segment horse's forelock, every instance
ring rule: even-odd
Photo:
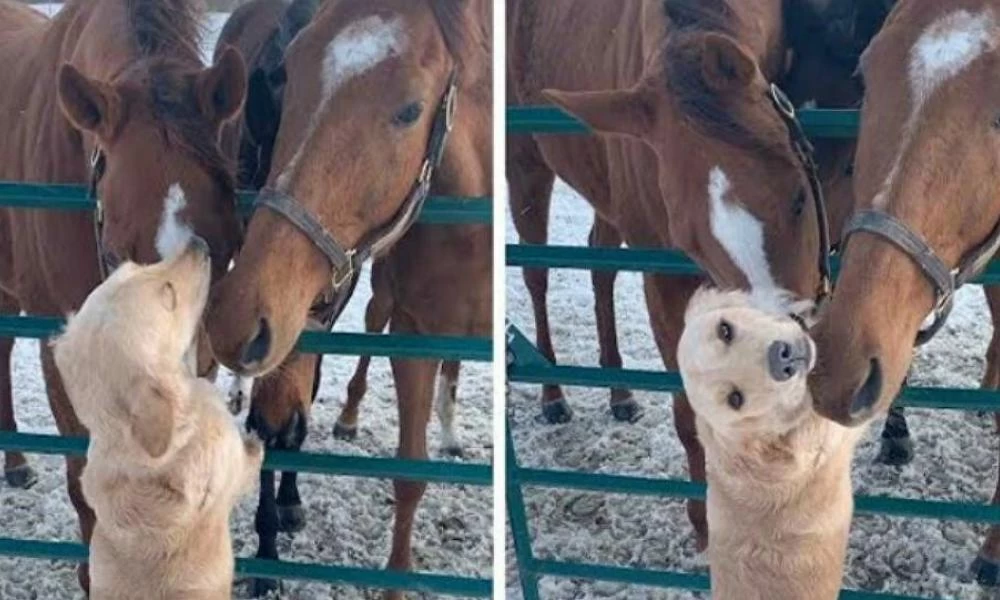
[[[664,10],[668,18],[676,29],[707,31],[722,33],[731,33],[737,16],[726,0],[664,0]]]

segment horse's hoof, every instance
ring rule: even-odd
[[[464,458],[464,451],[462,447],[456,445],[454,446],[446,446],[442,449],[444,453],[447,457],[454,458]]]
[[[357,425],[348,425],[342,424],[339,420],[334,424],[333,434],[336,439],[347,441],[352,441],[356,439],[358,431]]]
[[[976,557],[971,566],[970,570],[979,585],[987,587],[995,587],[1000,585],[1000,564],[994,559],[980,555]]]
[[[914,453],[912,441],[910,437],[900,437],[898,438],[881,438],[881,447],[875,462],[891,466],[903,466],[909,464],[914,459]]]
[[[641,419],[643,413],[639,403],[632,398],[611,404],[611,411],[614,419],[620,422],[634,423]]]
[[[573,413],[564,397],[553,401],[543,401],[542,406],[542,416],[547,423],[552,424],[563,424],[571,421]]]
[[[251,595],[256,598],[264,597],[273,592],[280,592],[280,585],[279,581],[270,579],[257,579],[253,579],[251,583]]]
[[[295,533],[301,531],[305,526],[306,519],[304,509],[300,503],[294,505],[284,506],[278,505],[277,510],[279,525],[279,530],[286,533]]]
[[[10,468],[5,468],[4,473],[5,480],[10,487],[21,489],[29,489],[37,483],[38,479],[36,472],[28,464],[24,464]]]

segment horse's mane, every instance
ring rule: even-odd
[[[181,50],[188,52],[193,50],[196,54],[202,40],[203,30],[201,23],[202,11],[198,9],[192,0],[126,0],[128,19],[133,39],[140,54],[146,57],[169,54]]]
[[[193,156],[202,166],[211,172],[219,183],[231,189],[235,188],[232,161],[224,156],[215,137],[205,134],[211,129],[200,109],[200,99],[196,97],[193,74],[202,68],[199,50],[203,34],[201,22],[203,12],[197,0],[126,0],[128,22],[139,58],[126,70],[136,79],[145,80],[149,95],[148,100],[154,116],[163,126],[163,135],[170,144]]]
[[[468,6],[474,2],[443,2],[436,0],[427,0],[430,7],[436,18],[449,51],[461,71],[466,60],[473,56],[479,55],[488,59],[492,52],[492,46],[490,30],[492,24],[487,21],[479,24],[469,15],[472,10],[487,10],[488,4],[482,3],[483,8],[478,8],[473,9]]]
[[[664,9],[671,26],[664,50],[665,73],[667,84],[672,92],[683,115],[693,124],[711,136],[754,150],[766,150],[772,146],[749,129],[735,117],[732,109],[733,99],[709,88],[703,78],[701,49],[699,34],[710,32],[733,36],[738,24],[738,17],[726,0],[664,0]]]

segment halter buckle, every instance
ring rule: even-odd
[[[352,279],[356,270],[355,260],[356,250],[352,248],[346,251],[345,254],[347,258],[346,268],[341,272],[334,271],[334,276],[332,280],[332,284],[334,291],[339,290],[346,283]]]
[[[772,101],[776,108],[783,117],[788,120],[796,120],[796,110],[790,99],[780,88],[776,83],[770,83],[770,94]]]

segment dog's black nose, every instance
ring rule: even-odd
[[[774,341],[768,349],[768,366],[771,377],[778,382],[786,381],[807,370],[809,366],[809,350],[797,347],[785,341]]]

